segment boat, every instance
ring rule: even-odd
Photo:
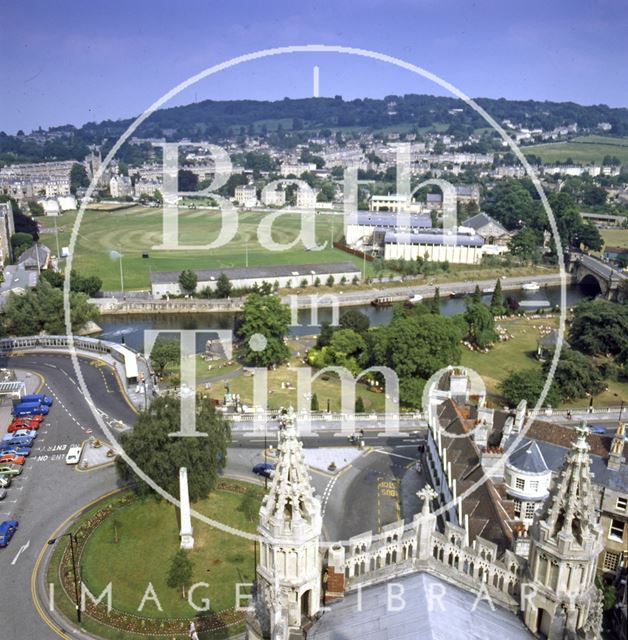
[[[419,294],[414,294],[410,296],[409,295],[408,302],[411,304],[415,304],[422,301],[423,300],[423,296]]]
[[[394,303],[392,297],[387,296],[385,297],[379,297],[371,301],[371,304],[376,307],[385,307],[390,306]]]
[[[487,294],[493,294],[494,292],[494,287],[486,287],[488,288],[483,288],[481,292],[486,295]]]
[[[522,290],[527,291],[537,291],[540,289],[540,285],[536,282],[532,281],[534,282],[524,283],[522,286]]]

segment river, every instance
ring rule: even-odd
[[[113,315],[102,315],[98,322],[103,332],[97,336],[113,342],[124,343],[139,351],[143,350],[143,336],[145,330],[173,331],[182,329],[195,330],[207,330],[197,336],[197,347],[199,352],[204,350],[206,340],[212,337],[211,332],[218,329],[232,329],[234,325],[235,315],[231,313],[222,313],[200,314]],[[518,290],[506,292],[531,311],[543,307],[553,307],[560,303],[560,287],[547,287],[533,292]],[[376,308],[370,305],[351,307],[367,314],[373,326],[389,323],[392,316],[392,307]],[[316,334],[319,328],[310,325],[311,319],[309,310],[300,310],[298,316],[299,325],[291,326],[291,333],[296,336]],[[441,298],[440,307],[442,315],[450,316],[464,311],[464,298]],[[567,306],[573,306],[586,297],[585,293],[576,285],[567,286]],[[318,321],[332,320],[332,311],[328,308],[321,308],[318,313]],[[490,293],[483,296],[485,302],[490,301]]]

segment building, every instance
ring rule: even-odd
[[[286,202],[286,195],[284,189],[267,189],[263,189],[261,194],[262,202],[265,206],[269,206],[280,207],[284,206]]]
[[[480,204],[480,189],[479,185],[476,184],[472,185],[456,185],[456,197],[458,206],[465,205],[474,202],[479,208]]]
[[[628,266],[628,247],[619,247],[605,246],[603,252],[603,259],[617,264],[623,267]]]
[[[162,182],[158,179],[139,178],[135,183],[133,188],[135,197],[138,198],[145,196],[154,197],[157,192],[162,190]]]
[[[431,217],[427,215],[408,214],[409,226],[398,226],[398,216],[392,213],[359,211],[347,217],[345,236],[345,240],[348,245],[353,246],[357,244],[363,245],[381,244],[386,231],[397,230],[405,232],[418,232],[432,227]]]
[[[133,188],[131,180],[128,176],[117,174],[112,176],[109,181],[109,188],[112,199],[121,199],[133,196]]]
[[[447,234],[440,230],[429,232],[427,230],[421,233],[400,233],[392,231],[385,232],[384,243],[384,260],[400,260],[415,261],[419,258],[431,261],[442,262],[448,262],[452,264],[479,264],[484,254],[483,248],[484,242],[480,236],[464,234]]]
[[[312,172],[317,169],[317,165],[314,163],[282,163],[280,170],[280,175],[283,177],[294,176],[299,177],[305,172]]]
[[[0,265],[4,265],[11,262],[13,258],[11,242],[11,238],[15,232],[14,217],[11,202],[0,202]]]
[[[387,195],[372,195],[369,200],[369,210],[379,212],[394,212],[405,211],[413,213],[424,213],[425,207],[422,203],[411,200],[406,196],[402,194],[389,194]]]
[[[257,193],[254,185],[240,185],[235,188],[235,192],[234,194],[235,200],[240,206],[248,208],[253,207],[257,205]]]
[[[10,195],[19,201],[40,196],[53,197],[70,195],[70,173],[75,161],[60,161],[54,162],[10,165],[0,168],[0,193]]]
[[[223,269],[193,270],[198,279],[196,291],[200,291],[206,288],[215,289],[218,278],[224,273],[229,279],[234,289],[249,289],[256,286],[261,286],[265,283],[282,288],[299,287],[305,281],[306,286],[313,286],[318,278],[323,285],[329,276],[333,277],[335,282],[350,282],[355,278],[361,278],[361,271],[350,262],[338,263],[305,264],[299,265],[272,265],[265,267],[227,268]],[[185,292],[181,289],[178,279],[181,274],[177,272],[151,272],[150,276],[152,296],[157,300],[169,295],[180,295]]]
[[[296,207],[300,209],[315,209],[317,202],[317,192],[310,188],[299,187],[296,193]]]
[[[471,229],[484,240],[485,244],[490,245],[496,245],[506,247],[511,239],[511,235],[501,224],[485,213],[479,213],[464,221],[464,226]]]
[[[39,271],[48,269],[50,267],[51,253],[49,248],[42,244],[36,243],[24,251],[19,257],[17,261],[20,266],[26,270],[34,270]]]
[[[620,227],[626,224],[626,218],[625,216],[600,213],[581,212],[582,219],[591,223],[601,228],[608,227]]]

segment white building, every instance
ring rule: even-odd
[[[275,206],[280,207],[284,206],[286,202],[286,197],[284,189],[263,189],[261,194],[262,202],[265,206]]]
[[[404,211],[414,213],[421,213],[426,209],[422,202],[409,201],[408,197],[402,194],[388,194],[386,195],[371,195],[369,202],[369,211],[393,212]]]
[[[119,199],[128,197],[133,195],[133,189],[131,180],[128,176],[118,175],[114,175],[110,178],[109,187],[112,198]]]
[[[426,215],[408,214],[409,227],[398,226],[399,221],[403,219],[392,212],[366,212],[360,211],[348,217],[347,222],[345,236],[346,243],[351,246],[358,244],[370,244],[373,240],[373,236],[376,231],[380,231],[384,232],[392,230],[417,232],[421,230],[430,229],[432,225],[431,217]]]
[[[314,209],[316,206],[317,192],[309,188],[298,188],[296,196],[296,207],[304,209]]]
[[[240,185],[235,188],[234,199],[240,206],[248,208],[256,206],[257,202],[257,195],[255,185]]]
[[[202,270],[194,270],[198,280],[196,290],[200,291],[206,288],[215,289],[217,281],[221,274],[225,274],[229,279],[234,289],[241,289],[250,288],[267,283],[274,286],[276,282],[280,288],[298,288],[305,280],[305,286],[315,285],[317,278],[322,286],[331,275],[338,284],[342,281],[350,282],[355,278],[361,278],[360,270],[352,262],[336,263],[307,264],[297,265],[273,265],[265,267],[255,267],[233,268]],[[150,276],[152,296],[157,300],[169,295],[180,295],[184,293],[179,284],[180,271],[172,272],[151,272]]]
[[[483,239],[477,235],[455,234],[446,234],[440,229],[433,232],[413,233],[399,233],[390,231],[385,234],[384,245],[384,260],[399,260],[416,261],[418,257],[430,261],[447,262],[454,264],[480,264],[483,253]]]
[[[299,177],[305,172],[311,171],[315,171],[317,167],[315,163],[282,163],[280,170],[280,174],[283,178],[292,175]]]

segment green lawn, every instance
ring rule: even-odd
[[[541,364],[536,358],[537,341],[540,335],[540,327],[558,327],[558,318],[544,318],[532,320],[524,317],[511,319],[498,322],[514,337],[507,341],[498,343],[487,353],[473,352],[463,347],[461,363],[465,366],[471,368],[481,375],[486,385],[488,393],[494,397],[500,404],[503,400],[498,392],[498,384],[512,372],[524,369],[541,369]],[[628,399],[628,382],[607,381],[608,389],[594,397],[594,406],[618,405],[622,399]],[[589,401],[587,397],[573,402],[563,404],[563,408],[587,406]]]
[[[623,164],[628,163],[628,138],[606,138],[599,136],[590,136],[572,141],[541,144],[521,147],[521,151],[525,154],[533,154],[541,157],[544,163],[552,163],[558,161],[563,161],[570,157],[575,163],[591,163],[600,164],[606,155],[616,156]],[[602,144],[601,140],[609,140]]]
[[[628,248],[628,229],[601,229],[600,232],[604,241],[605,246],[620,247],[624,247]]]
[[[268,214],[253,212],[240,213],[239,229],[234,239],[225,246],[209,251],[165,251],[152,249],[162,241],[162,209],[136,206],[118,211],[108,212],[86,210],[80,229],[73,264],[74,269],[86,275],[98,275],[103,279],[103,290],[120,290],[120,259],[109,257],[112,250],[121,252],[125,289],[148,289],[150,271],[179,271],[186,269],[245,267],[247,249],[249,266],[262,266],[272,264],[295,264],[342,262],[349,261],[362,268],[361,260],[330,246],[332,215],[318,215],[316,219],[317,243],[321,244],[327,240],[328,246],[320,251],[307,251],[301,243],[289,250],[272,252],[260,246],[257,236],[258,223]],[[179,218],[180,244],[207,244],[216,239],[221,227],[221,216],[217,211],[204,209],[187,210],[183,209]],[[59,233],[59,246],[68,246],[76,212],[68,212],[57,218],[41,218],[42,241],[56,253],[56,242],[53,230],[56,222]],[[298,236],[301,216],[297,213],[288,213],[277,220],[273,226],[273,237],[276,242],[288,243]],[[342,234],[342,223],[339,215],[333,218],[335,238]],[[141,258],[144,252],[149,253],[149,259]],[[371,265],[367,264],[368,274],[372,273]]]

